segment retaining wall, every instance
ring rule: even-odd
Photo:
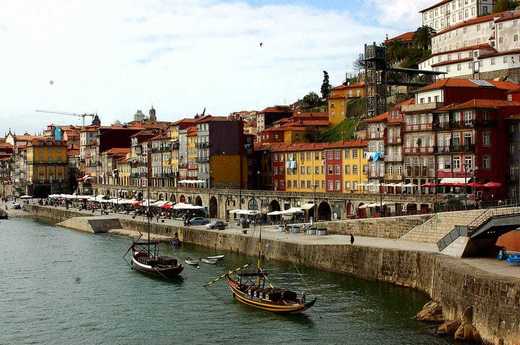
[[[417,289],[426,293],[434,300],[442,304],[444,316],[447,320],[462,318],[462,314],[467,307],[472,306],[474,311],[473,323],[485,341],[493,344],[520,345],[520,280],[486,273],[469,266],[456,259],[437,254],[419,252],[344,245],[311,245],[268,240],[263,240],[266,258],[305,265],[328,271],[351,274],[360,278],[387,282],[398,285]],[[173,235],[176,231],[184,242],[249,255],[256,255],[258,251],[258,243],[256,238],[216,231],[173,227],[155,223],[151,227],[152,232],[164,235]],[[144,222],[134,220],[120,219],[123,228],[144,231]],[[52,210],[46,214],[63,216],[66,211]],[[33,211],[37,215],[43,211],[36,209]]]

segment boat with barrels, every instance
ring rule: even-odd
[[[134,241],[130,249],[132,254],[131,268],[142,273],[165,279],[171,279],[179,275],[183,270],[183,265],[179,263],[175,257],[159,255],[159,242],[155,241]]]

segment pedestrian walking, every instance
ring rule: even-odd
[[[351,232],[350,237],[350,241],[351,245],[353,245],[355,240],[353,235]]]

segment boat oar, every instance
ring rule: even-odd
[[[204,285],[204,287],[208,287],[214,284],[220,280],[231,274],[233,274],[239,271],[248,267],[250,265],[248,264],[245,265],[236,269],[223,274],[220,276]]]

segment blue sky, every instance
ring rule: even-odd
[[[363,49],[364,42],[383,41],[386,34],[392,35],[415,29],[419,24],[418,9],[436,2],[429,0],[370,0],[292,1],[228,0],[89,0],[31,0],[25,1],[3,0],[0,15],[0,42],[4,48],[0,60],[1,84],[0,120],[5,132],[10,127],[21,133],[26,129],[31,132],[40,131],[49,123],[81,123],[73,118],[35,113],[36,108],[80,113],[97,112],[106,125],[116,120],[129,121],[137,109],[145,111],[152,105],[157,109],[159,120],[172,120],[193,115],[205,108],[211,114],[226,115],[233,111],[262,108],[275,104],[291,103],[311,91],[319,91],[323,70],[328,70],[333,84],[341,84],[346,72],[352,71],[352,62]]]

